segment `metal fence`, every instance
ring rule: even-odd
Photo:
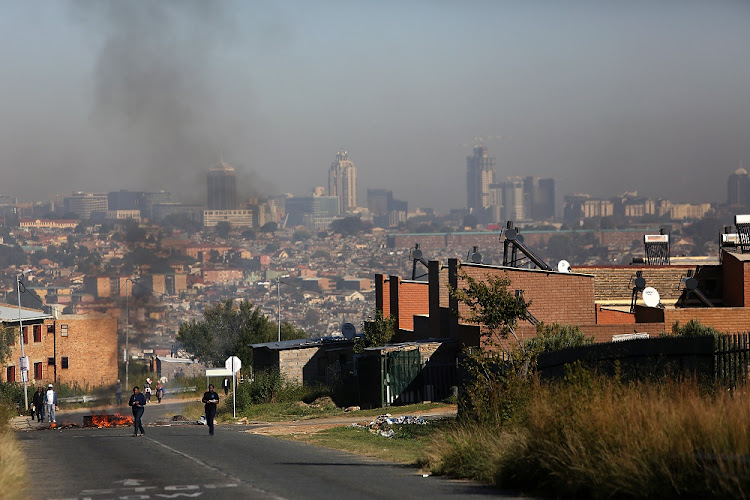
[[[551,353],[539,355],[537,367],[542,378],[559,378],[564,376],[569,365],[579,363],[585,368],[594,369],[603,374],[611,374],[618,373],[625,378],[634,379],[669,376],[679,377],[694,376],[705,381],[713,381],[725,387],[733,388],[746,383],[750,372],[750,333],[735,333],[737,334],[697,337],[662,337],[650,339],[640,339],[570,348]]]
[[[733,388],[748,382],[748,378],[750,363],[750,335],[747,333],[737,333],[729,335],[716,336],[714,360],[714,372],[717,382],[726,387]]]

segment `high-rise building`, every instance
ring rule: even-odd
[[[368,209],[373,216],[373,224],[377,227],[394,227],[401,223],[406,222],[408,210],[408,202],[394,199],[392,191],[384,189],[367,189],[367,199]]]
[[[467,168],[466,172],[467,186],[467,209],[481,221],[485,219],[487,209],[491,206],[490,193],[490,187],[495,181],[495,158],[489,157],[486,146],[477,145],[474,148],[472,156],[468,156],[466,162]]]
[[[302,225],[311,230],[318,230],[327,229],[331,222],[339,216],[339,198],[332,196],[309,196],[307,197],[293,197],[285,199],[285,209],[287,220],[287,226],[295,226]]]
[[[230,165],[221,160],[220,163],[210,168],[207,177],[207,210],[232,210],[237,207],[236,196],[236,180],[235,169]]]
[[[69,196],[64,198],[63,203],[65,213],[73,213],[82,219],[91,219],[92,213],[99,212],[106,212],[108,209],[108,194],[92,193],[77,192]]]
[[[340,213],[345,213],[353,211],[357,208],[357,172],[353,162],[349,160],[348,153],[343,150],[336,153],[336,159],[331,165],[329,172],[329,187],[328,192],[329,196],[335,196],[339,198],[339,205]]]
[[[534,221],[549,220],[554,218],[555,214],[555,196],[554,179],[550,178],[541,178],[528,176],[524,178],[523,182],[525,214],[527,218]]]
[[[750,208],[750,178],[747,171],[743,168],[738,168],[734,173],[729,176],[727,183],[727,205],[746,208]]]

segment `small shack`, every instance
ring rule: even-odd
[[[344,374],[348,373],[352,363],[354,340],[341,336],[327,337],[290,340],[257,344],[252,344],[253,354],[253,373],[276,368],[286,380],[304,384],[329,383],[341,379]]]
[[[360,402],[362,407],[379,407],[408,404],[424,401],[439,401],[450,396],[452,387],[457,386],[457,355],[460,343],[453,339],[427,339],[423,340],[367,348],[364,353],[356,357]]]

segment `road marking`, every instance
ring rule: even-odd
[[[271,493],[265,490],[256,487],[217,468],[212,466],[197,458],[166,445],[149,437],[146,439],[174,453],[190,460],[214,472],[222,475],[233,481],[243,484],[255,492],[278,500],[286,500],[285,498]]]

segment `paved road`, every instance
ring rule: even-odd
[[[206,426],[187,425],[157,426],[153,421],[178,408],[171,405],[150,405],[146,411],[146,436],[133,438],[131,428],[115,428],[105,429],[81,428],[53,430],[45,429],[19,432],[18,437],[26,455],[30,474],[37,486],[30,496],[49,499],[136,500],[168,498],[257,499],[406,498],[457,498],[497,496],[497,491],[471,483],[422,476],[413,468],[366,459],[345,453],[246,432],[249,426],[217,425],[216,436],[208,436]],[[69,421],[83,416],[81,412],[64,414]]]

